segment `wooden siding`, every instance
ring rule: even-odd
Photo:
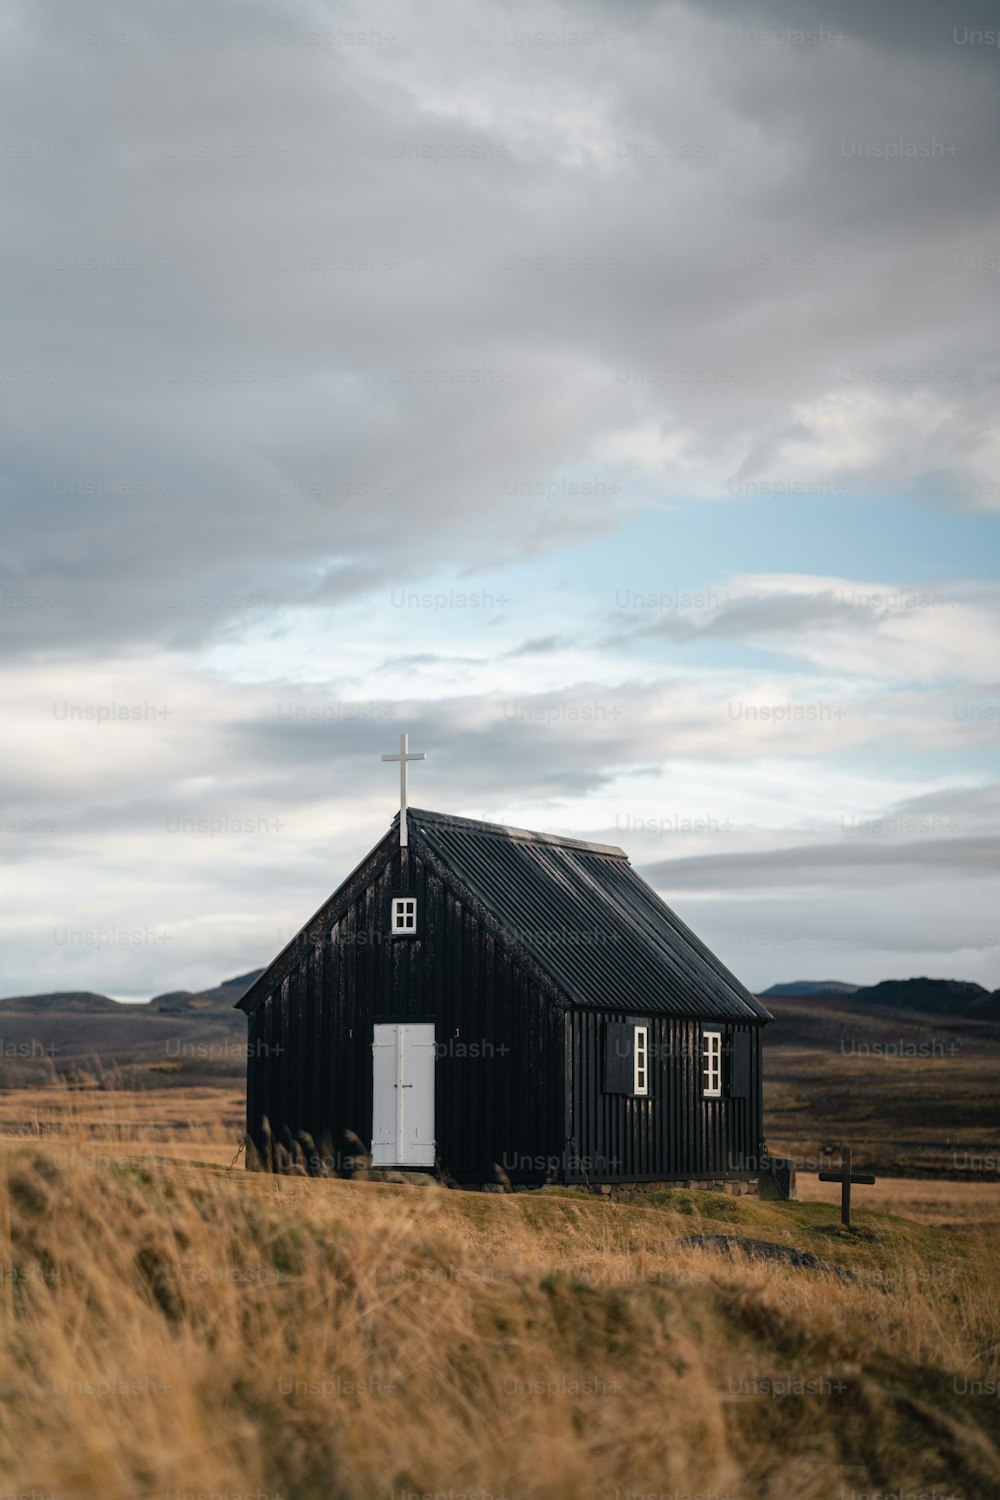
[[[643,1098],[604,1091],[604,1051],[608,1025],[622,1021],[621,1012],[572,1011],[566,1020],[569,1073],[567,1133],[579,1158],[569,1180],[600,1182],[708,1178],[757,1174],[762,1143],[760,1026],[750,1023],[745,1025],[636,1015],[628,1018],[649,1027],[649,1095]],[[723,1032],[724,1041],[736,1031],[746,1035],[750,1078],[747,1097],[703,1098],[701,1082],[701,1033],[703,1025]]]
[[[437,1045],[435,1107],[438,1165],[458,1182],[495,1182],[498,1168],[517,1181],[560,1180],[564,1167],[564,1012],[483,920],[414,853],[395,851],[326,930],[316,930],[281,979],[250,1014],[246,1133],[265,1164],[275,1164],[272,1145],[300,1154],[306,1168],[342,1171],[359,1146],[370,1148],[373,1026],[388,1021],[434,1022]],[[416,938],[389,935],[389,894],[407,888],[417,896],[422,921]]]

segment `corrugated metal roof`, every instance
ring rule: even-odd
[[[764,1006],[740,983],[635,871],[621,849],[412,808],[407,810],[411,843],[423,842],[492,913],[575,1004],[709,1019],[773,1019]]]

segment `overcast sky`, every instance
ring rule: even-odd
[[[1000,985],[1000,555],[998,79],[995,7],[922,3],[473,3],[9,2],[2,29],[0,417],[3,935],[0,994],[86,988],[129,998],[207,984],[266,963],[384,832],[397,807],[396,770],[379,762],[405,728],[429,760],[411,772],[415,804],[615,843],[749,986],[807,977],[866,982],[928,973]]]

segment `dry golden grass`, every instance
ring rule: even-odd
[[[246,1098],[242,1091],[203,1087],[125,1090],[60,1086],[0,1091],[0,1135],[71,1140],[79,1148],[113,1142],[118,1147],[155,1148],[159,1154],[194,1159],[228,1162],[242,1137]]]
[[[1000,1237],[1000,1183],[984,1181],[967,1182],[944,1179],[916,1179],[880,1178],[873,1187],[854,1188],[852,1195],[852,1212],[859,1208],[901,1215],[925,1224],[957,1228],[968,1234],[982,1235],[994,1240]],[[815,1175],[800,1173],[797,1178],[798,1197],[803,1201],[840,1205],[840,1188],[838,1184],[821,1182]]]
[[[282,1179],[200,1166],[129,1156],[139,1141],[75,1139],[5,1141],[0,1149],[0,1385],[0,1472],[8,1489],[31,1489],[65,1500],[120,1500],[201,1492],[350,1500],[432,1493],[554,1500],[632,1492],[815,1500],[879,1489],[930,1489],[971,1498],[1000,1492],[997,1401],[969,1384],[997,1379],[1000,1268],[993,1249],[928,1227],[862,1212],[857,1237],[840,1236],[829,1208],[666,1191],[647,1206],[621,1205],[563,1192],[502,1197],[372,1184]],[[855,1284],[822,1272],[756,1264],[676,1244],[690,1233],[750,1235],[805,1249],[864,1278]]]

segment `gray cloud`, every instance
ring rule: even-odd
[[[920,840],[897,843],[865,841],[859,838],[848,843],[819,845],[661,861],[643,868],[643,875],[660,888],[691,889],[723,887],[729,890],[752,887],[776,889],[799,881],[856,887],[881,884],[888,870],[895,879],[938,879],[943,872],[975,878],[994,876],[1000,856],[1000,836]]]
[[[543,637],[534,637],[503,653],[503,658],[512,659],[528,656],[551,654],[565,649],[573,643],[562,637],[555,635],[550,635]]]
[[[833,464],[861,489],[872,481],[958,500],[993,424],[997,390],[989,336],[990,277],[953,269],[953,253],[996,250],[996,91],[968,86],[988,66],[982,49],[954,45],[948,19],[925,7],[815,7],[815,19],[850,31],[849,47],[733,46],[716,13],[671,5],[517,8],[336,7],[311,31],[269,0],[233,12],[50,2],[20,11],[2,129],[7,146],[41,153],[5,164],[12,213],[3,274],[21,290],[6,326],[5,362],[36,375],[4,386],[6,558],[1,585],[49,601],[7,612],[7,649],[159,641],[187,649],[268,604],[329,604],[436,564],[511,559],[610,527],[638,498],[643,469],[631,433],[652,428],[680,446],[685,466],[661,465],[663,489],[683,493],[682,471],[710,491],[784,467],[829,468],[822,402],[844,394],[844,369],[919,367],[948,410],[902,451],[891,414],[875,415],[864,447]],[[610,451],[623,494],[511,502],[504,486],[542,484],[562,466],[600,461]],[[937,137],[959,149],[941,161],[873,161],[844,156],[844,137],[870,142]],[[584,20],[617,39],[589,51],[561,40]],[[351,26],[396,37],[361,47],[328,40]],[[520,28],[554,30],[561,44],[546,49],[513,41]],[[819,258],[819,270],[768,269],[784,253]],[[137,34],[139,41],[89,45],[81,33]],[[889,402],[913,390],[904,373],[877,393]],[[773,3],[753,13],[797,25],[794,9]],[[205,594],[233,601],[214,610],[189,604]]]
[[[843,30],[854,40],[878,45],[890,54],[923,53],[941,60],[954,60],[955,29],[962,35],[966,29],[995,29],[996,13],[990,0],[962,0],[944,10],[932,0],[916,0],[911,4],[898,0],[872,7],[863,0],[750,0],[749,5],[732,0],[719,6],[733,21],[749,29],[756,27]],[[982,51],[970,48],[968,65],[974,67],[990,66]]]

